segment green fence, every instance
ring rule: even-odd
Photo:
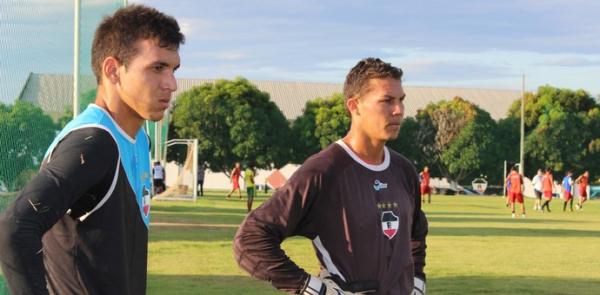
[[[0,0],[0,81],[0,193],[15,192],[21,189],[37,171],[47,148],[58,131],[72,117],[73,109],[74,78],[73,73],[78,72],[80,108],[85,107],[93,98],[96,86],[91,69],[91,47],[94,31],[103,16],[109,15],[124,4],[124,0],[80,0],[79,21],[75,20],[75,5],[73,0],[61,0],[46,2],[14,0]],[[79,40],[79,51],[74,53],[75,45],[74,40]],[[79,57],[77,71],[74,71],[75,57]],[[79,38],[74,37],[75,27],[79,27]]]

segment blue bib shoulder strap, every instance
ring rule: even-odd
[[[149,226],[150,200],[150,194],[152,190],[150,158],[150,148],[148,136],[142,128],[138,131],[135,138],[131,138],[128,134],[123,131],[106,110],[94,104],[90,104],[86,110],[66,125],[64,129],[59,133],[47,151],[45,157],[46,162],[51,160],[53,150],[62,139],[75,130],[86,128],[100,128],[105,130],[111,134],[117,145],[119,152],[117,167],[113,184],[106,196],[98,203],[94,209],[80,218],[84,219],[104,204],[110,196],[118,177],[119,163],[124,170],[129,183],[135,195],[139,208],[139,212],[146,226]]]

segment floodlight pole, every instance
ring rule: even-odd
[[[161,136],[162,128],[162,120],[155,122],[153,122],[154,126],[154,154],[155,159],[159,160],[163,160],[161,158],[161,154],[162,146],[161,148],[162,140],[161,142],[162,134]]]
[[[192,147],[194,152],[193,157],[193,183],[193,197],[194,203],[197,199],[198,191],[198,152],[197,154],[198,146],[198,140],[197,138],[193,140],[193,144]]]
[[[522,77],[521,98],[521,112],[520,133],[520,157],[519,174],[524,175],[524,145],[525,127],[524,129],[525,123],[524,125],[525,119],[525,110],[524,112],[525,106],[525,76],[523,73]]]
[[[80,6],[81,0],[74,0],[74,51],[73,58],[74,56],[73,65],[73,117],[76,117],[79,113],[79,51],[80,53],[79,47],[80,39],[79,41],[80,33]]]
[[[504,196],[506,194],[506,190],[507,182],[506,184],[507,172],[507,162],[505,159],[503,167],[504,168],[503,173],[502,180],[503,178],[503,191],[502,195]]]

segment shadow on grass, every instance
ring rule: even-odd
[[[578,295],[597,294],[600,289],[600,280],[579,278],[575,279],[568,278],[552,277],[514,276],[452,276],[438,278],[432,277],[427,280],[427,290],[429,294],[459,295],[466,294],[508,294],[531,295],[542,294],[565,295]]]
[[[460,295],[467,294],[504,294],[537,295],[547,294],[560,295],[578,295],[597,294],[600,287],[600,281],[591,279],[565,279],[557,277],[509,276],[451,276],[447,277],[429,277],[427,283],[428,294]],[[285,293],[276,290],[269,284],[252,278],[248,276],[186,275],[166,275],[148,274],[148,294],[176,294],[180,295],[195,294],[283,294]]]
[[[247,210],[243,210],[244,213],[232,214],[227,215],[223,214],[215,213],[209,211],[202,213],[180,213],[176,214],[161,212],[152,212],[152,217],[151,221],[154,223],[175,222],[182,223],[198,223],[221,224],[232,224],[239,225],[246,216],[245,211]]]
[[[580,230],[574,230],[554,229],[550,228],[546,229],[520,228],[517,227],[513,228],[501,228],[479,227],[440,227],[437,226],[429,228],[429,235],[442,236],[502,236],[525,237],[558,237],[562,238],[573,237],[596,237],[600,236],[600,231]]]
[[[159,204],[153,207],[150,231],[150,242],[175,241],[200,241],[205,242],[216,241],[231,242],[238,227],[246,216],[245,203],[243,208],[218,208],[191,203],[187,204],[167,203]]]
[[[500,213],[492,213],[474,212],[470,212],[450,211],[427,211],[426,207],[421,208],[424,210],[427,216],[444,215],[468,216],[480,216],[484,217],[489,216],[506,216],[506,214]]]
[[[286,294],[277,290],[268,283],[254,279],[248,276],[234,276],[230,275],[226,276],[206,275],[166,275],[148,274],[148,281],[147,294],[151,295],[174,294],[182,295],[203,294],[242,294],[253,295]]]
[[[169,242],[177,241],[200,242],[232,242],[238,227],[219,227],[211,225],[203,226],[186,226],[188,225],[178,226],[152,225],[149,236],[149,242],[162,242],[166,241]]]
[[[235,208],[218,208],[203,206],[199,204],[195,204],[191,203],[187,206],[177,205],[167,205],[154,202],[152,209],[152,213],[158,212],[179,213],[189,213],[208,212],[212,213],[235,214],[241,214],[245,213],[245,207]]]
[[[497,223],[501,222],[508,223],[514,223],[516,222],[528,224],[547,223],[578,223],[577,221],[567,220],[556,220],[534,219],[520,219],[516,221],[505,214],[505,217],[489,217],[483,216],[478,218],[472,217],[445,217],[439,217],[434,215],[432,216],[428,216],[428,221],[439,222],[456,222],[463,223],[461,222],[478,223],[483,223],[488,222]]]

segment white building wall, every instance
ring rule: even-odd
[[[211,189],[230,190],[232,186],[228,177],[224,173],[218,172],[213,172],[207,169],[205,170],[204,189]],[[170,186],[176,183],[179,174],[182,168],[174,162],[170,162],[165,165],[166,177],[166,185]],[[274,170],[264,170],[260,169],[256,171],[255,184],[261,186],[266,183],[266,179]],[[280,169],[280,172],[288,179],[298,169],[299,165],[288,164]],[[185,173],[182,177],[182,184],[191,186],[193,182],[193,178],[191,173]],[[240,177],[240,184],[243,190],[245,187],[244,179],[243,177],[244,173],[242,169],[242,177]]]

